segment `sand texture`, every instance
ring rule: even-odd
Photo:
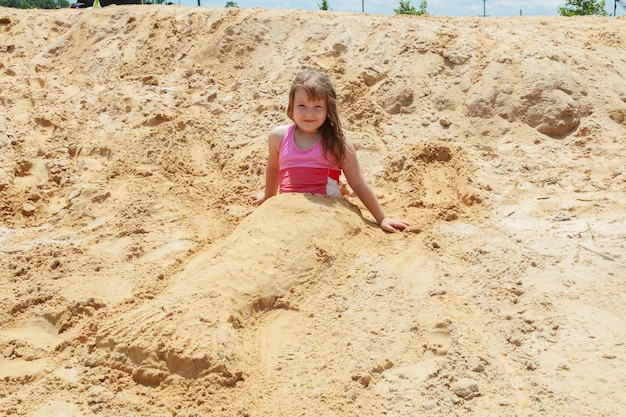
[[[86,417],[91,416],[158,417],[435,416],[516,417],[626,416],[626,18],[579,17],[462,18],[365,15],[316,11],[150,6],[48,11],[0,9],[0,416]],[[257,208],[249,197],[263,187],[269,129],[286,122],[287,93],[294,75],[308,66],[324,71],[337,87],[341,120],[357,151],[364,174],[389,217],[409,219],[412,227],[401,233],[385,234],[347,185],[345,200],[301,194],[276,196]]]

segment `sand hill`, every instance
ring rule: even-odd
[[[113,6],[92,10],[0,10],[0,416],[253,416],[623,416],[626,409],[626,246],[626,20],[622,18],[465,18],[359,15],[317,11],[147,6]],[[311,66],[329,75],[339,93],[341,116],[348,135],[355,144],[365,174],[389,216],[408,219],[413,225],[403,233],[385,234],[348,188],[346,201],[306,195],[281,195],[255,208],[249,196],[263,187],[267,134],[272,127],[286,122],[287,93],[294,73]]]

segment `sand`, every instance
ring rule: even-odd
[[[626,408],[626,172],[626,18],[579,17],[464,18],[362,15],[316,11],[150,6],[113,6],[91,10],[0,10],[0,416],[275,416],[624,416]],[[412,227],[401,233],[385,234],[349,188],[345,201],[310,195],[280,195],[256,208],[249,197],[263,187],[268,131],[286,121],[287,92],[294,74],[309,66],[329,75],[339,94],[342,122],[356,147],[364,174],[390,217],[409,219]]]

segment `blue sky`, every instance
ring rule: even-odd
[[[448,16],[480,16],[484,13],[488,16],[497,17],[522,15],[527,16],[558,16],[558,8],[565,5],[566,0],[460,0],[454,2],[447,0],[427,0],[427,10],[431,15]],[[394,14],[393,9],[398,7],[400,1],[388,0],[327,0],[332,10],[338,12],[361,13],[363,8],[368,14]],[[296,9],[319,10],[318,4],[323,0],[299,0],[295,1],[283,0],[234,0],[240,8],[250,8],[255,7],[279,9]],[[200,0],[201,6],[210,7],[224,7],[228,0]],[[168,0],[180,5],[197,6],[198,0]],[[613,14],[615,0],[605,0],[607,13]],[[626,11],[618,3],[616,16],[622,16]],[[410,0],[410,5],[418,8],[422,0]],[[626,4],[626,0],[621,0],[622,4]]]

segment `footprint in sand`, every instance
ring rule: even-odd
[[[194,378],[210,375],[218,376],[220,383],[233,384],[241,376],[238,364],[243,354],[238,338],[238,329],[247,325],[246,321],[254,311],[272,309],[277,297],[292,288],[314,278],[320,269],[327,267],[328,257],[319,254],[338,254],[347,237],[357,234],[365,224],[362,218],[345,202],[327,197],[293,194],[274,197],[258,208],[240,224],[232,234],[222,242],[195,255],[192,261],[173,280],[173,285],[156,298],[127,313],[103,323],[97,332],[96,345],[87,362],[91,366],[107,366],[129,372],[137,382],[148,385],[157,385],[171,374]]]
[[[426,352],[430,352],[432,357],[443,357],[447,355],[451,342],[451,336],[450,329],[451,323],[449,320],[445,320],[436,324],[434,330],[430,334],[428,342],[423,345]]]

